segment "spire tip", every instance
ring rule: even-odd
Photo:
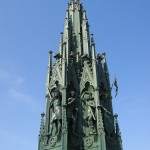
[[[53,52],[51,49],[49,52],[50,56]]]
[[[45,115],[44,111],[41,115],[41,116],[43,119]]]

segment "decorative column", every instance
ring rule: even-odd
[[[63,43],[63,51],[62,66],[62,81],[63,79],[62,83],[63,81],[62,86],[63,86],[62,89],[63,87],[62,92],[62,150],[67,150],[68,148],[68,143],[67,145],[68,141],[68,131],[67,122],[67,118],[66,111],[67,105],[66,98],[67,100],[66,93],[66,80],[67,76],[66,71],[66,43]]]

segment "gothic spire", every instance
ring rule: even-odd
[[[78,60],[79,56],[85,55],[90,56],[90,37],[88,20],[86,15],[86,11],[84,10],[82,5],[79,0],[71,0],[69,4],[68,5],[66,13],[66,17],[64,31],[64,38],[63,42],[66,42],[66,47],[67,65],[68,63],[70,58],[70,54],[73,53],[75,54],[78,53],[76,60],[81,61],[79,60]]]
[[[46,91],[46,118],[44,113],[42,113],[39,141],[39,150],[51,150],[55,149],[60,150],[79,150],[83,149],[88,150],[95,149],[100,150],[121,150],[122,144],[120,131],[117,118],[113,118],[110,84],[109,79],[109,73],[105,55],[105,53],[101,54],[96,58],[96,48],[93,34],[90,35],[88,19],[87,18],[86,12],[79,0],[70,0],[67,7],[64,28],[64,32],[60,34],[59,52],[55,55],[56,61],[52,68],[52,51],[49,52],[49,57],[47,78]],[[116,140],[119,148],[116,149]],[[115,127],[114,124],[114,119],[115,121]]]

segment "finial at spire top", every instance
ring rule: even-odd
[[[45,115],[44,111],[41,115],[41,116],[43,119]]]
[[[50,56],[53,52],[51,49],[49,52]]]
[[[91,44],[94,45],[95,45],[94,38],[94,34],[92,32],[91,37]]]
[[[77,0],[71,0],[71,2],[72,2],[76,3],[81,1]]]

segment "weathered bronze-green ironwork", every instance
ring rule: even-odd
[[[80,4],[79,0],[71,0],[68,4],[64,28],[64,33],[60,33],[60,45],[59,52],[55,54],[56,62],[52,67],[52,51],[49,52],[49,59],[46,92],[46,113],[42,113],[41,125],[39,137],[39,143],[38,150],[122,150],[122,143],[119,125],[117,119],[118,116],[113,114],[112,103],[111,88],[109,78],[109,73],[105,53],[99,54],[96,57],[94,37],[92,33],[90,36],[89,29],[89,25],[85,11],[82,4]]]

